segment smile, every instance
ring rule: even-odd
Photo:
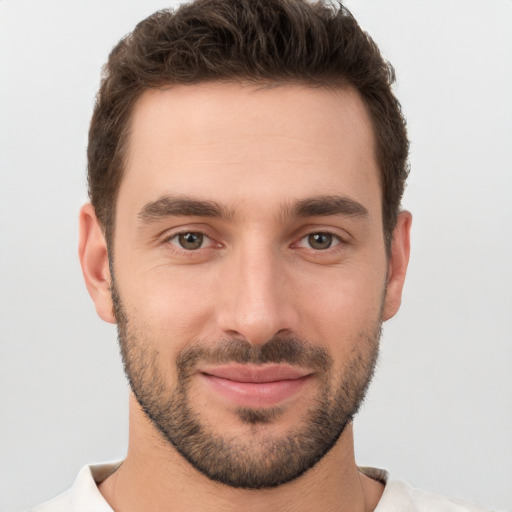
[[[297,394],[310,379],[312,375],[310,371],[303,370],[283,364],[257,365],[232,364],[201,369],[200,375],[214,392],[219,394],[237,406],[254,408],[269,407],[275,406]]]

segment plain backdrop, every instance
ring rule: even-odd
[[[414,213],[412,258],[401,313],[385,326],[380,364],[367,401],[355,423],[358,464],[383,467],[416,486],[473,501],[497,510],[512,511],[512,0],[352,0],[347,3],[364,29],[369,31],[398,72],[397,94],[407,116],[411,142],[411,174],[403,205]],[[115,328],[98,320],[83,284],[77,258],[77,212],[86,199],[85,178],[86,135],[101,68],[111,47],[139,20],[170,3],[159,0],[45,0],[0,0],[0,510],[16,512],[69,488],[82,464],[122,458],[127,444],[127,388],[118,355]]]

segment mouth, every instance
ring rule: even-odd
[[[268,364],[264,365],[244,364],[229,364],[227,365],[201,368],[200,375],[206,382],[213,392],[222,396],[234,405],[239,407],[260,408],[276,406],[295,396],[312,377],[312,372],[284,364]]]

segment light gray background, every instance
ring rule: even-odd
[[[403,205],[414,213],[412,260],[401,313],[386,326],[379,369],[365,406],[356,421],[356,447],[359,464],[381,466],[419,486],[436,492],[458,496],[502,511],[512,509],[512,0],[352,0],[346,3],[395,66],[399,78],[397,90],[409,122],[412,173]],[[115,329],[101,322],[96,316],[82,280],[77,258],[77,211],[84,200],[86,135],[101,66],[113,44],[143,17],[170,3],[157,0],[83,1],[0,0],[0,18],[0,511],[17,511],[48,498],[69,487],[82,464],[122,458],[127,440],[127,388],[118,358]]]

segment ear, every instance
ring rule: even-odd
[[[407,211],[403,211],[399,213],[396,226],[394,230],[388,267],[386,294],[383,311],[383,321],[390,319],[397,313],[400,307],[403,287],[410,255],[410,232],[412,221],[412,215]]]
[[[105,321],[111,323],[116,323],[113,311],[113,307],[110,288],[111,280],[109,266],[107,244],[93,206],[89,202],[80,209],[79,224],[79,257],[86,285],[89,293],[95,305],[96,310],[99,316]]]

